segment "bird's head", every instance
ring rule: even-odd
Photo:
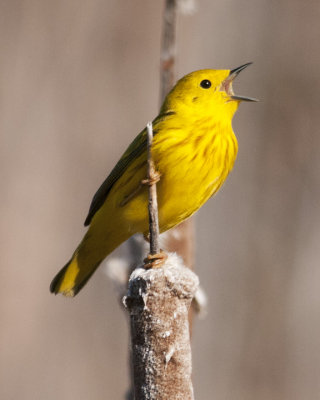
[[[162,111],[167,111],[171,110],[181,115],[184,113],[192,117],[226,119],[230,122],[241,101],[258,101],[253,98],[235,95],[232,88],[233,81],[239,73],[252,63],[248,63],[232,70],[211,70],[209,69],[196,71],[189,74],[180,79],[168,95],[162,107]]]

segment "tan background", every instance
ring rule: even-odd
[[[146,0],[83,0],[1,0],[0,5],[0,176],[1,194],[0,347],[0,399],[122,399],[127,387],[127,325],[111,283],[100,269],[80,295],[72,301],[49,294],[48,287],[53,276],[67,260],[85,231],[82,225],[93,193],[134,136],[158,111],[160,33],[163,2]],[[319,33],[320,6],[318,1],[284,0],[197,0],[198,10],[194,16],[179,16],[177,73],[179,77],[192,70],[203,68],[232,68],[249,61],[255,64],[242,74],[235,86],[237,93],[261,98],[260,104],[242,104],[234,120],[234,128],[239,140],[239,154],[234,171],[217,197],[209,202],[197,215],[197,271],[209,297],[209,313],[205,320],[195,322],[193,346],[196,399],[261,400],[295,400],[320,398],[320,285],[319,247],[320,231],[319,200],[320,145],[319,78],[320,74]]]

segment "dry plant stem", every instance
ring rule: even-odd
[[[176,33],[176,23],[177,7],[176,0],[166,0],[165,4],[163,20],[163,28],[162,45],[160,57],[161,65],[161,80],[160,99],[162,103],[164,99],[173,86],[175,77],[174,76],[174,69],[176,50],[176,45],[175,41]]]
[[[148,158],[147,162],[148,166],[149,195],[148,211],[149,213],[149,222],[150,244],[150,254],[152,255],[160,253],[159,240],[159,232],[158,211],[157,194],[156,187],[157,175],[152,157],[151,151],[153,138],[152,124],[150,121],[147,125],[147,152]]]
[[[129,311],[130,317],[135,400],[194,400],[191,378],[191,353],[188,324],[188,311],[193,297],[198,286],[198,278],[192,271],[183,266],[182,260],[175,253],[170,253],[168,259],[162,267],[148,270],[141,268],[136,269],[130,277],[128,293],[124,300],[125,304]]]

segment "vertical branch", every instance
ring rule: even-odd
[[[151,152],[153,137],[152,122],[148,122],[147,127],[147,160],[148,170],[149,198],[148,206],[149,220],[150,246],[150,254],[153,255],[160,253],[159,240],[159,232],[158,211],[157,194],[156,183],[159,178],[157,173],[155,169],[154,163],[152,157],[152,150]]]
[[[174,68],[175,64],[176,48],[176,23],[177,7],[176,0],[166,0],[165,5],[163,20],[163,29],[162,44],[160,58],[161,65],[160,69],[161,79],[160,98],[161,104],[173,85],[175,80]]]

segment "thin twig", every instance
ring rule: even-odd
[[[149,216],[150,249],[150,254],[152,255],[160,253],[159,238],[159,232],[158,211],[157,194],[156,183],[159,178],[154,165],[151,148],[152,148],[153,135],[152,122],[148,122],[147,127],[147,153],[148,161],[147,159],[148,169],[149,198],[148,208]]]

